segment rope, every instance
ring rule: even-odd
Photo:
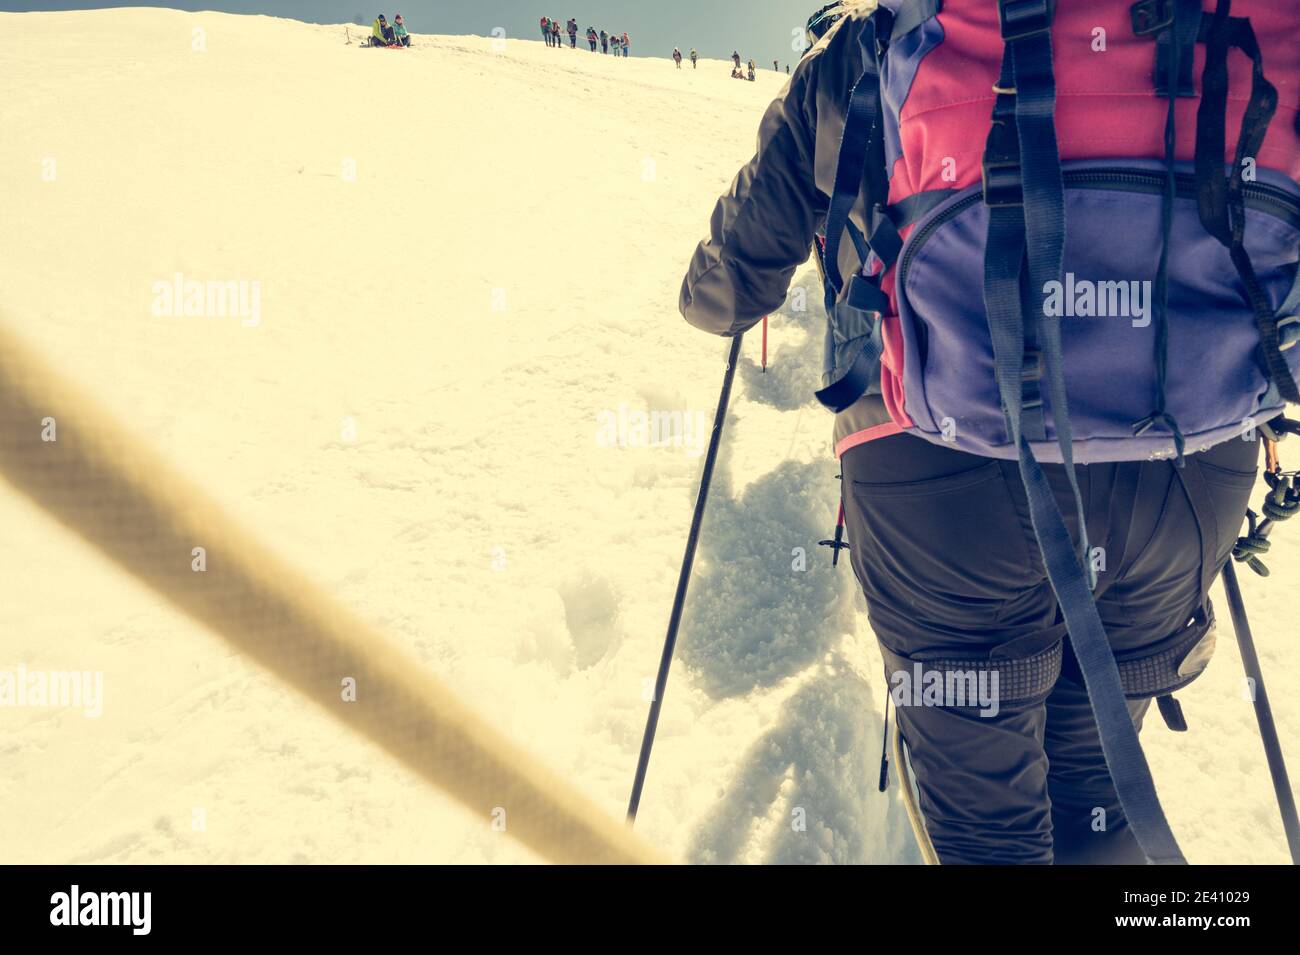
[[[1271,489],[1262,506],[1264,521],[1259,520],[1260,515],[1251,509],[1247,510],[1248,529],[1246,535],[1239,537],[1233,549],[1232,556],[1238,562],[1244,563],[1260,576],[1269,577],[1270,571],[1260,558],[1269,552],[1271,547],[1270,534],[1277,524],[1290,520],[1300,512],[1300,489],[1296,485],[1297,472],[1282,470],[1278,461],[1277,442],[1268,438],[1266,445],[1268,452],[1268,466],[1263,477]]]
[[[191,485],[96,407],[96,403],[42,365],[8,330],[0,326],[0,473],[20,492],[184,612],[213,631],[342,722],[380,746],[487,822],[498,808],[505,811],[504,830],[547,859],[563,863],[649,863],[665,861],[609,815],[492,728],[435,679],[405,649],[363,623],[233,523],[202,491]],[[206,548],[207,571],[191,570],[194,547]],[[345,678],[356,679],[356,702],[343,702],[342,685]],[[56,441],[42,441],[43,419],[54,418]]]
[[[896,719],[891,736],[894,761],[897,767],[903,804],[919,850],[925,865],[940,865],[940,861],[929,835],[923,813],[920,807],[912,777],[910,762],[905,749],[905,744]]]

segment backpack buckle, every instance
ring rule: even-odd
[[[1146,36],[1162,32],[1173,25],[1175,17],[1175,0],[1140,0],[1130,7],[1131,22],[1133,31],[1136,36]]]
[[[1031,347],[1026,347],[1022,360],[1022,381],[1027,383],[1041,381],[1044,375],[1044,365],[1041,350]]]
[[[1055,0],[1000,0],[998,13],[1002,41],[1006,43],[1024,39],[1050,31],[1054,17],[1055,7]]]
[[[1044,364],[1041,351],[1037,347],[1027,346],[1022,357],[1021,375],[1022,389],[1022,417],[1039,415],[1044,406],[1043,396],[1038,384],[1044,378]]]
[[[1019,159],[993,159],[986,157],[982,164],[982,185],[985,205],[992,208],[1022,207],[1024,203],[1021,165]]]
[[[1023,187],[1018,130],[1015,124],[1015,95],[1013,91],[995,86],[997,94],[992,121],[981,165],[981,178],[985,205],[991,208],[1023,207]]]

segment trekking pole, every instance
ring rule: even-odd
[[[642,793],[678,633],[709,490],[719,447],[743,336],[735,335],[731,346],[687,542],[647,720],[627,814],[628,824],[634,823]]]
[[[1257,720],[1275,791],[1293,864],[1300,864],[1300,820],[1275,725],[1233,561],[1229,560],[1223,570],[1224,585],[1245,671],[1249,679],[1253,682],[1252,697]]]
[[[763,374],[766,372],[768,351],[768,317],[765,315],[762,325],[762,359],[761,361]]]

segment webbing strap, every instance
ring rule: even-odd
[[[1022,403],[1021,410],[1021,432],[1029,442],[1046,442],[1048,438],[1046,427],[1046,412],[1042,394],[1042,382],[1044,375],[1044,365],[1038,337],[1039,328],[1032,290],[1029,284],[1029,275],[1022,258],[1019,287],[1023,332],[1021,384]]]
[[[870,252],[870,248],[863,233],[850,221],[846,223],[846,230],[853,244],[860,261],[865,262]],[[835,300],[833,295],[831,301]]]
[[[873,382],[879,368],[879,361],[883,351],[883,342],[878,323],[872,334],[857,353],[847,371],[838,379],[827,386],[815,392],[815,397],[826,407],[838,413],[849,407],[864,394]]]
[[[916,223],[938,206],[952,197],[958,190],[948,188],[920,191],[891,204],[886,211],[895,228],[900,230]]]
[[[990,207],[984,291],[997,379],[1011,441],[1016,445],[1033,527],[1051,583],[1066,622],[1093,709],[1105,758],[1124,812],[1149,862],[1185,863],[1159,802],[1153,781],[1127,707],[1115,659],[1093,597],[1094,578],[1076,550],[1044,471],[1035,457],[1022,427],[1025,314],[1020,295],[1021,264],[1027,252],[1031,287],[1037,297],[1049,280],[1059,280],[1064,252],[1064,195],[1054,124],[1055,93],[1050,32],[1053,10],[1050,0],[999,0],[1000,22],[1014,81],[1015,116],[1019,142],[1023,206],[1008,202]],[[1086,523],[1072,460],[1072,440],[1065,397],[1059,320],[1039,312],[1039,336],[1057,437],[1080,515],[1081,552],[1087,553]]]
[[[1230,18],[1231,0],[1219,0],[1216,10],[1203,26],[1207,48],[1206,62],[1202,83],[1202,101],[1198,110],[1195,160],[1199,212],[1204,227],[1229,251],[1255,317],[1268,376],[1286,401],[1300,404],[1300,390],[1281,351],[1276,316],[1244,244],[1246,221],[1242,166],[1247,157],[1257,157],[1278,104],[1277,89],[1264,77],[1262,53],[1248,18]],[[1242,121],[1233,169],[1225,178],[1222,165],[1226,142],[1226,115],[1229,80],[1227,60],[1230,47],[1240,48],[1252,61],[1252,89]]]
[[[1067,624],[1074,653],[1087,688],[1107,764],[1125,815],[1148,860],[1157,864],[1179,864],[1185,862],[1163,812],[1127,706],[1117,666],[1089,584],[1045,474],[1019,427],[1021,335],[1015,334],[1019,324],[996,320],[994,316],[1019,307],[1019,295],[999,300],[998,285],[1016,287],[1017,281],[1000,270],[994,256],[986,273],[986,300],[994,342],[995,362],[1009,426],[1017,446],[1020,473],[1026,489],[1032,523],[1050,581]],[[989,242],[1006,241],[1023,232],[1014,221],[1015,210],[993,209],[990,217],[1001,222],[990,226]]]
[[[860,41],[867,66],[851,93],[838,156],[835,181],[827,215],[822,259],[827,309],[831,316],[831,334],[842,336],[836,313],[845,310],[864,312],[874,319],[870,333],[852,359],[831,352],[837,374],[846,360],[848,367],[815,395],[822,404],[839,413],[864,394],[874,379],[883,347],[879,317],[888,307],[888,299],[880,289],[880,276],[894,265],[903,245],[897,229],[882,206],[887,192],[883,132],[880,119],[880,36],[888,36],[893,20],[889,10],[877,10],[866,22]],[[850,281],[847,295],[839,261],[841,243],[846,232],[854,242],[859,261],[865,264],[873,252],[883,266],[878,276],[854,275]],[[868,233],[864,236],[848,218],[864,186],[865,177],[869,202]],[[843,342],[832,342],[833,349]]]
[[[1194,77],[1194,51],[1197,40],[1201,17],[1201,0],[1165,0],[1164,7],[1169,20],[1156,33],[1155,89],[1158,96],[1194,97],[1196,93]]]
[[[1015,116],[1020,145],[1024,202],[1023,215],[1028,253],[1028,274],[1038,327],[1038,345],[1043,357],[1044,382],[1053,413],[1056,437],[1077,507],[1081,551],[1090,570],[1085,512],[1073,464],[1073,444],[1064,377],[1060,317],[1048,315],[1041,305],[1043,291],[1049,282],[1060,282],[1063,268],[1065,235],[1064,187],[1054,121],[1056,98],[1050,31],[1051,4],[1040,0],[1046,29],[1008,42],[1015,87]],[[1003,9],[1016,5],[1016,0],[1005,0]]]
[[[1226,112],[1229,81],[1227,63],[1229,42],[1226,27],[1231,3],[1220,2],[1207,28],[1206,43],[1206,61],[1202,78],[1202,94],[1197,117],[1197,135],[1194,161],[1198,192],[1199,214],[1204,228],[1226,246],[1231,241],[1227,202],[1227,183],[1222,167],[1226,146]]]
[[[1155,409],[1133,425],[1135,435],[1141,435],[1160,423],[1171,432],[1177,461],[1180,467],[1184,464],[1185,438],[1177,421],[1167,408],[1168,358],[1169,354],[1168,275],[1175,202],[1177,193],[1175,165],[1177,133],[1176,116],[1177,96],[1195,96],[1191,67],[1202,18],[1201,0],[1174,0],[1168,11],[1169,19],[1156,35],[1158,45],[1156,75],[1156,91],[1167,98],[1167,105],[1164,135],[1165,161],[1165,184],[1162,198],[1161,249],[1154,290],[1156,384]]]
[[[888,296],[871,280],[860,274],[850,279],[843,301],[828,303],[828,311],[833,317],[829,327],[832,364],[837,377],[815,393],[815,397],[826,407],[838,413],[851,405],[867,391],[878,373],[879,361],[884,349],[883,336],[879,317],[889,306]],[[858,342],[856,352],[845,369],[844,346]],[[870,329],[864,335],[862,328]]]
[[[991,125],[982,164],[982,182],[984,201],[990,208],[1006,206],[1019,210],[1024,204],[1020,144],[1015,118],[1016,104],[1012,57],[1009,47],[1004,50]],[[1038,310],[1032,305],[1033,295],[1028,274],[1023,264],[1025,250],[1023,219],[1019,214],[1016,219],[1020,233],[1015,240],[1022,263],[1005,263],[1009,276],[1013,267],[1019,270],[1018,288],[1022,343],[1022,377],[1020,411],[1021,432],[1031,441],[1047,441],[1045,412],[1040,385],[1043,374],[1042,356],[1038,344]]]
[[[880,114],[880,36],[888,34],[894,20],[888,10],[878,9],[868,20],[859,41],[867,64],[851,94],[838,156],[835,180],[826,220],[825,266],[827,277],[837,294],[841,292],[844,284],[838,261],[839,248],[853,207],[862,189],[864,176],[870,176],[869,200],[872,211],[868,227],[874,231],[881,222],[888,224],[895,237],[897,232],[884,214],[883,207],[887,197],[887,176],[884,157],[884,138]],[[873,251],[879,252],[872,243],[876,236],[869,233],[866,238]]]
[[[879,76],[870,66],[860,78],[852,91],[839,153],[834,187],[827,215],[824,260],[827,277],[838,295],[844,284],[838,261],[840,246],[852,208],[861,190],[869,142],[873,135],[878,122],[879,102]]]

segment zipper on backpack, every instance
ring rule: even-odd
[[[1082,169],[1063,172],[1063,183],[1066,188],[1098,189],[1161,195],[1165,191],[1166,175],[1161,171],[1146,171],[1117,168]],[[1267,213],[1300,229],[1300,200],[1283,189],[1260,183],[1248,183],[1242,188],[1246,207]],[[913,258],[935,230],[973,206],[984,201],[982,189],[963,198],[924,225],[913,237],[899,266],[897,287],[905,289],[905,279]],[[1193,174],[1179,173],[1175,176],[1177,198],[1196,197],[1196,180]]]

